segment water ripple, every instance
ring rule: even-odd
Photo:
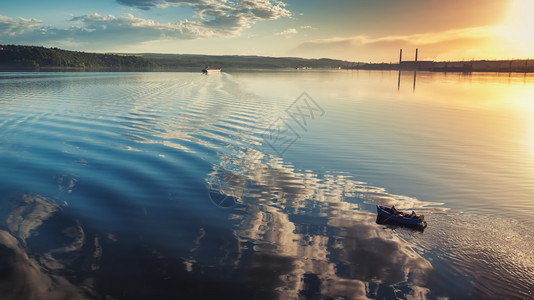
[[[450,210],[441,203],[474,192],[486,195],[493,189],[482,190],[467,184],[478,177],[477,169],[498,171],[504,183],[521,181],[526,192],[530,187],[523,173],[496,166],[489,161],[520,169],[519,163],[494,154],[504,150],[501,143],[479,152],[482,145],[459,134],[463,147],[423,129],[410,131],[405,128],[421,127],[417,118],[425,105],[400,102],[387,97],[386,101],[361,101],[332,82],[333,88],[316,89],[327,78],[341,76],[336,73],[294,81],[296,87],[262,96],[253,89],[275,85],[295,75],[259,76],[260,84],[226,73],[214,76],[186,73],[25,73],[0,74],[0,162],[2,169],[0,191],[0,238],[1,266],[12,271],[13,292],[0,290],[1,296],[36,295],[51,299],[102,298],[150,298],[156,290],[163,298],[183,293],[224,298],[364,298],[402,298],[529,297],[534,279],[530,228],[500,212],[493,218]],[[287,117],[286,110],[304,86],[314,92],[331,117],[316,121],[311,130],[282,157],[269,150],[263,135],[276,133],[270,126],[277,117]],[[375,204],[392,205],[426,214],[430,225],[424,232],[379,226],[375,221]],[[433,189],[429,182],[447,183],[426,199],[409,195]],[[514,185],[506,185],[498,195],[512,194]],[[485,159],[471,163],[474,154]],[[419,177],[415,183],[395,185]],[[394,176],[405,171],[406,180]],[[446,115],[457,111],[437,109]],[[471,155],[456,155],[458,149]],[[405,119],[399,117],[400,112],[408,113]],[[420,173],[409,172],[414,165]],[[418,187],[405,194],[407,187]]]

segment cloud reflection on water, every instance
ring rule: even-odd
[[[31,194],[10,196],[3,204],[2,211],[10,211],[0,229],[0,264],[5,275],[0,284],[0,295],[9,299],[82,299],[91,298],[92,290],[92,279],[81,274],[77,274],[75,281],[67,275],[85,268],[94,270],[98,268],[98,261],[103,253],[96,236],[92,241],[86,236],[79,222],[71,219],[64,221],[59,213],[62,208],[51,200],[39,195]],[[61,231],[56,227],[61,225]]]
[[[42,269],[38,262],[31,258],[23,247],[19,243],[16,238],[6,231],[0,230],[0,255],[2,262],[2,269],[4,274],[0,286],[0,295],[9,299],[84,299],[78,289],[63,277],[49,274]]]
[[[274,290],[280,298],[295,298],[305,296],[364,298],[387,294],[391,296],[400,288],[405,297],[424,298],[428,292],[426,278],[433,270],[431,263],[419,255],[405,242],[391,232],[376,224],[375,215],[362,210],[362,206],[369,206],[377,203],[389,205],[393,203],[399,207],[421,207],[426,204],[409,197],[389,194],[382,189],[356,181],[345,175],[328,173],[321,177],[311,171],[299,171],[279,158],[264,155],[254,150],[248,150],[239,156],[221,155],[221,161],[208,176],[207,180],[211,188],[224,195],[235,197],[236,201],[235,213],[230,217],[239,221],[234,233],[239,242],[240,261],[244,263],[246,280],[261,290]],[[225,184],[210,184],[214,182],[224,182]]]

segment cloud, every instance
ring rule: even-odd
[[[476,57],[492,57],[496,55],[485,51],[494,51],[499,37],[495,35],[495,27],[476,27],[461,29],[427,33],[404,35],[395,35],[379,37],[371,37],[364,35],[311,40],[302,43],[292,50],[290,54],[311,57],[330,57],[334,55],[338,58],[361,61],[384,62],[398,61],[398,52],[399,48],[410,49],[419,48],[420,59],[430,59],[434,60],[445,59],[470,59]]]
[[[28,19],[22,18],[14,19],[1,15],[0,16],[0,36],[14,36],[23,34],[27,32],[30,32],[39,28],[42,26],[42,21],[35,19]]]
[[[72,24],[71,28],[64,29],[42,26],[41,21],[20,19],[16,20],[4,17],[0,17],[0,41],[7,42],[53,45],[88,46],[106,46],[111,41],[122,44],[135,44],[157,40],[182,39],[190,39],[217,36],[222,34],[215,29],[205,26],[199,22],[185,20],[174,23],[159,23],[149,19],[138,18],[130,14],[118,17],[112,15],[102,16],[96,13],[72,17],[68,22]]]
[[[300,26],[301,29],[316,29],[312,26],[308,25],[303,25],[305,26]]]
[[[131,14],[118,17],[112,15],[102,16],[96,13],[72,17],[68,22],[73,25],[69,28],[44,27],[41,20],[20,18],[14,19],[0,15],[0,41],[5,42],[24,43],[61,46],[66,44],[94,48],[99,45],[109,47],[111,41],[128,45],[137,44],[159,40],[190,39],[216,37],[228,37],[239,36],[244,29],[248,28],[257,21],[266,20],[273,20],[287,16],[291,16],[291,12],[285,8],[286,3],[275,0],[244,0],[235,2],[223,0],[192,0],[188,1],[172,0],[116,0],[121,4],[146,10],[158,7],[175,6],[190,6],[195,12],[191,20],[186,19],[171,23],[158,23],[153,20],[136,17]]]
[[[164,5],[166,1],[162,1],[144,0],[117,0],[116,2],[120,4],[138,8],[141,9],[146,10],[159,6]]]
[[[284,36],[298,34],[298,31],[294,28],[290,28],[288,29],[287,29],[281,32],[275,33],[273,34],[276,35],[280,35]]]
[[[138,18],[130,14],[120,17],[116,17],[111,15],[103,16],[95,13],[71,18],[69,21],[79,25],[72,27],[70,31],[82,31],[85,36],[98,35],[96,36],[111,35],[126,38],[136,42],[158,39],[186,39],[202,37],[209,37],[215,35],[215,31],[205,27],[198,22],[190,21],[186,20],[175,23],[158,23],[149,19]]]
[[[195,17],[200,19],[200,24],[217,32],[224,35],[236,35],[256,21],[263,20],[274,20],[282,17],[291,16],[291,12],[285,8],[286,4],[284,2],[276,0],[246,0],[238,1],[216,0],[191,0],[187,1],[179,0],[117,0],[117,2],[124,5],[146,10],[156,7],[177,6],[183,5],[191,7],[195,12]]]
[[[447,31],[405,35],[398,35],[379,37],[369,37],[365,35],[361,35],[350,37],[338,37],[326,39],[319,39],[306,42],[308,43],[322,44],[329,43],[334,43],[347,42],[351,44],[366,45],[393,44],[399,43],[419,45],[426,45],[439,43],[454,39],[458,39],[482,37],[491,35],[491,28],[483,27],[479,27],[475,28],[469,28],[457,30],[451,30]]]

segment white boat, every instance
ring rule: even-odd
[[[216,73],[221,72],[221,69],[219,68],[213,68],[207,67],[201,70],[203,71],[201,72],[206,73]]]

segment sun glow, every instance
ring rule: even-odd
[[[532,18],[532,14],[534,11],[534,1],[530,0],[515,0],[512,4],[507,18],[502,26],[499,30],[500,34],[504,36],[510,47],[513,51],[513,55],[522,58],[534,57],[534,18]]]

